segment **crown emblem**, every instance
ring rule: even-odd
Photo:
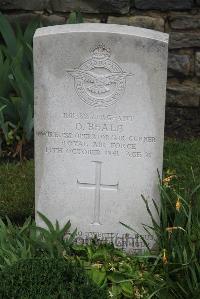
[[[111,53],[111,49],[107,47],[102,43],[98,43],[96,46],[90,49],[90,53],[92,57],[84,62],[77,68],[67,70],[67,73],[74,78],[74,84],[76,92],[80,99],[87,104],[94,107],[101,108],[105,108],[112,105],[118,101],[123,94],[125,90],[126,84],[126,80],[127,76],[131,76],[133,75],[122,70],[120,66],[115,62],[110,59]]]
[[[91,51],[93,58],[98,59],[102,59],[109,58],[111,54],[110,52],[111,52],[109,48],[106,48],[104,44],[99,44],[98,46],[91,50]]]

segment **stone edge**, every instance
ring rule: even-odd
[[[85,23],[83,24],[74,24],[60,25],[44,27],[37,29],[34,36],[34,39],[42,36],[46,36],[58,34],[72,33],[87,32],[92,32],[111,33],[115,33],[127,35],[131,35],[146,38],[153,39],[168,44],[169,38],[169,34],[153,30],[137,27],[124,25],[110,24],[97,24]]]

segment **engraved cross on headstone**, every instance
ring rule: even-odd
[[[77,180],[77,184],[78,184],[80,188],[93,189],[95,190],[94,212],[94,219],[92,223],[92,224],[96,225],[100,225],[100,193],[101,189],[115,191],[117,191],[119,183],[112,185],[101,184],[101,170],[102,162],[100,161],[91,161],[95,163],[95,182],[94,184],[90,183],[82,183]]]

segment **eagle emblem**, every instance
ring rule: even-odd
[[[119,98],[123,95],[125,89],[127,76],[131,76],[132,74],[122,71],[118,64],[109,59],[110,55],[110,50],[101,44],[92,50],[92,59],[85,62],[78,68],[66,70],[70,76],[74,78],[75,89],[78,96],[87,104],[94,107],[104,108],[116,103]]]

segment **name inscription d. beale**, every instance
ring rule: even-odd
[[[147,234],[141,224],[152,225],[140,194],[147,199],[155,217],[156,213],[150,199],[159,200],[157,169],[162,172],[166,80],[167,66],[168,35],[154,31],[126,26],[102,24],[76,24],[41,28],[37,30],[34,39],[35,112],[35,154],[36,210],[41,212],[54,222],[58,220],[61,225],[70,220],[72,224],[72,231],[77,228],[76,242],[80,244],[88,244],[93,238],[97,238],[99,242],[113,243],[115,247],[134,252],[145,251],[145,239],[150,247],[154,245],[154,236]],[[129,224],[138,234],[134,233],[119,223]],[[36,213],[36,220],[38,225],[44,225],[41,220]]]

